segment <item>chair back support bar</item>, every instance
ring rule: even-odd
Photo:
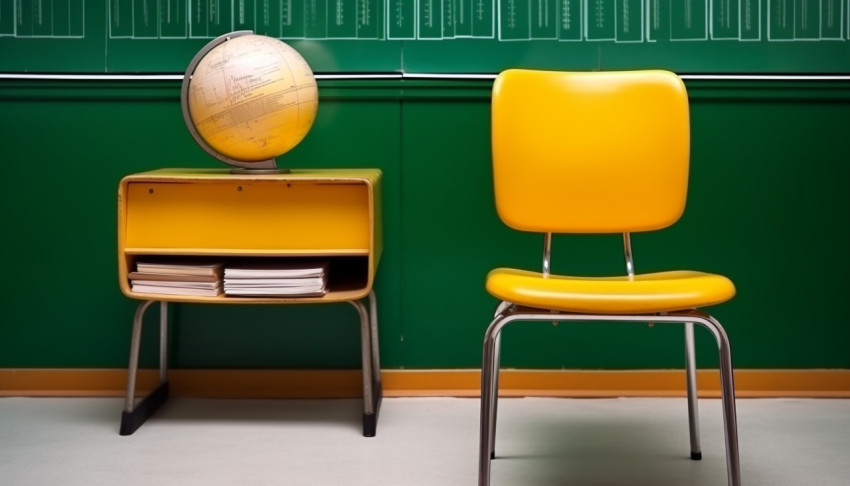
[[[544,236],[543,250],[542,267],[542,275],[547,278],[551,272],[551,255],[552,237],[552,233],[545,233]]]
[[[624,256],[626,268],[627,275],[633,280],[635,274],[635,270],[633,254],[632,250],[630,233],[627,232],[623,233],[624,252]]]

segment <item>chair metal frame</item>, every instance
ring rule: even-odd
[[[508,301],[502,301],[496,309],[494,319],[488,327],[484,337],[481,380],[480,438],[479,447],[479,486],[489,486],[491,474],[491,459],[495,459],[495,440],[500,362],[501,332],[504,327],[515,322],[633,322],[645,324],[666,323],[682,323],[685,327],[685,352],[691,460],[701,460],[698,416],[695,349],[694,338],[694,324],[699,324],[711,332],[717,342],[725,439],[728,485],[736,486],[741,484],[733,371],[729,338],[722,326],[712,315],[696,310],[686,310],[653,314],[585,314],[569,313],[553,310],[518,306]],[[542,266],[544,279],[550,274],[552,233],[544,233]],[[634,278],[634,263],[629,233],[623,233],[625,263],[628,276]]]
[[[168,366],[168,301],[160,301],[159,377],[157,387],[137,403],[135,397],[142,329],[145,312],[156,301],[148,300],[140,303],[134,315],[126,392],[119,435],[131,435],[169,398]],[[372,438],[376,433],[377,420],[382,398],[382,385],[381,381],[377,315],[377,305],[374,290],[370,290],[368,297],[368,305],[363,302],[367,299],[346,301],[357,310],[360,322],[363,389],[363,436]]]

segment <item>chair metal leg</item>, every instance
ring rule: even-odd
[[[155,301],[143,301],[138,307],[135,313],[132,332],[127,387],[119,432],[120,435],[131,435],[151,416],[155,413],[168,398],[169,392],[167,377],[167,336],[168,332],[167,303],[161,301],[160,324],[160,357],[159,382],[157,386],[152,392],[136,405],[135,400],[135,393],[141,337],[144,313]]]
[[[721,394],[725,432],[728,486],[740,486],[741,482],[737,425],[734,385],[734,378],[731,357],[731,348],[728,337],[724,329],[717,320],[707,314],[704,319],[697,321],[711,331],[717,341],[719,357],[719,366],[721,386]]]
[[[493,359],[494,365],[490,376],[492,381],[491,386],[493,391],[490,402],[491,415],[490,424],[490,435],[489,454],[491,459],[495,458],[495,444],[496,428],[498,412],[498,404],[500,369],[501,333],[499,332],[495,334],[495,339]],[[514,304],[507,301],[502,301],[497,307],[494,318],[499,316],[509,310]]]
[[[689,428],[691,459],[699,461],[702,457],[701,453],[698,408],[698,403],[694,333],[694,327],[692,322],[685,322],[685,352],[688,408]]]
[[[490,395],[490,407],[491,411],[490,420],[490,435],[489,454],[491,459],[495,458],[495,444],[498,409],[499,388],[500,368],[501,334],[500,331],[495,337],[493,353],[493,368],[490,377],[492,382],[491,387],[492,392]]]
[[[493,436],[495,432],[495,413],[497,397],[497,378],[498,368],[497,351],[501,326],[504,316],[498,315],[490,325],[485,334],[482,356],[481,387],[480,435],[479,450],[479,486],[488,486],[490,481],[492,449],[494,441]]]

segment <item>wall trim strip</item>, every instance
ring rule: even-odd
[[[0,72],[0,79],[17,80],[110,81],[182,81],[184,74],[81,74],[59,73],[22,73]],[[316,80],[375,80],[398,79],[438,80],[494,80],[498,74],[492,73],[417,73],[399,72],[397,73],[315,73]],[[850,81],[850,75],[838,74],[681,74],[680,77],[685,80],[750,81]]]
[[[347,398],[360,396],[362,388],[359,370],[206,370],[176,369],[169,371],[171,393],[175,396],[215,398]],[[601,370],[597,371],[565,370],[502,370],[500,396],[589,397],[685,397],[685,375],[683,370]],[[0,369],[0,396],[123,396],[126,383],[126,369]],[[736,389],[738,398],[770,397],[850,398],[850,369],[784,370],[744,370],[735,371]],[[423,397],[440,396],[479,397],[480,373],[476,370],[383,370],[384,395],[388,397]],[[716,370],[698,370],[699,393],[701,397],[719,397],[719,378]],[[156,370],[141,370],[138,381],[140,395],[154,387],[157,377]]]

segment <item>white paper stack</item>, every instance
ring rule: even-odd
[[[327,262],[289,262],[283,263],[240,265],[229,266],[224,269],[224,290],[226,295],[239,296],[272,297],[279,296],[295,296],[302,297],[323,296],[327,291]]]
[[[138,262],[136,271],[128,274],[133,292],[174,295],[201,296],[213,297],[222,293],[222,281],[221,276],[223,263],[217,262],[198,262]]]

